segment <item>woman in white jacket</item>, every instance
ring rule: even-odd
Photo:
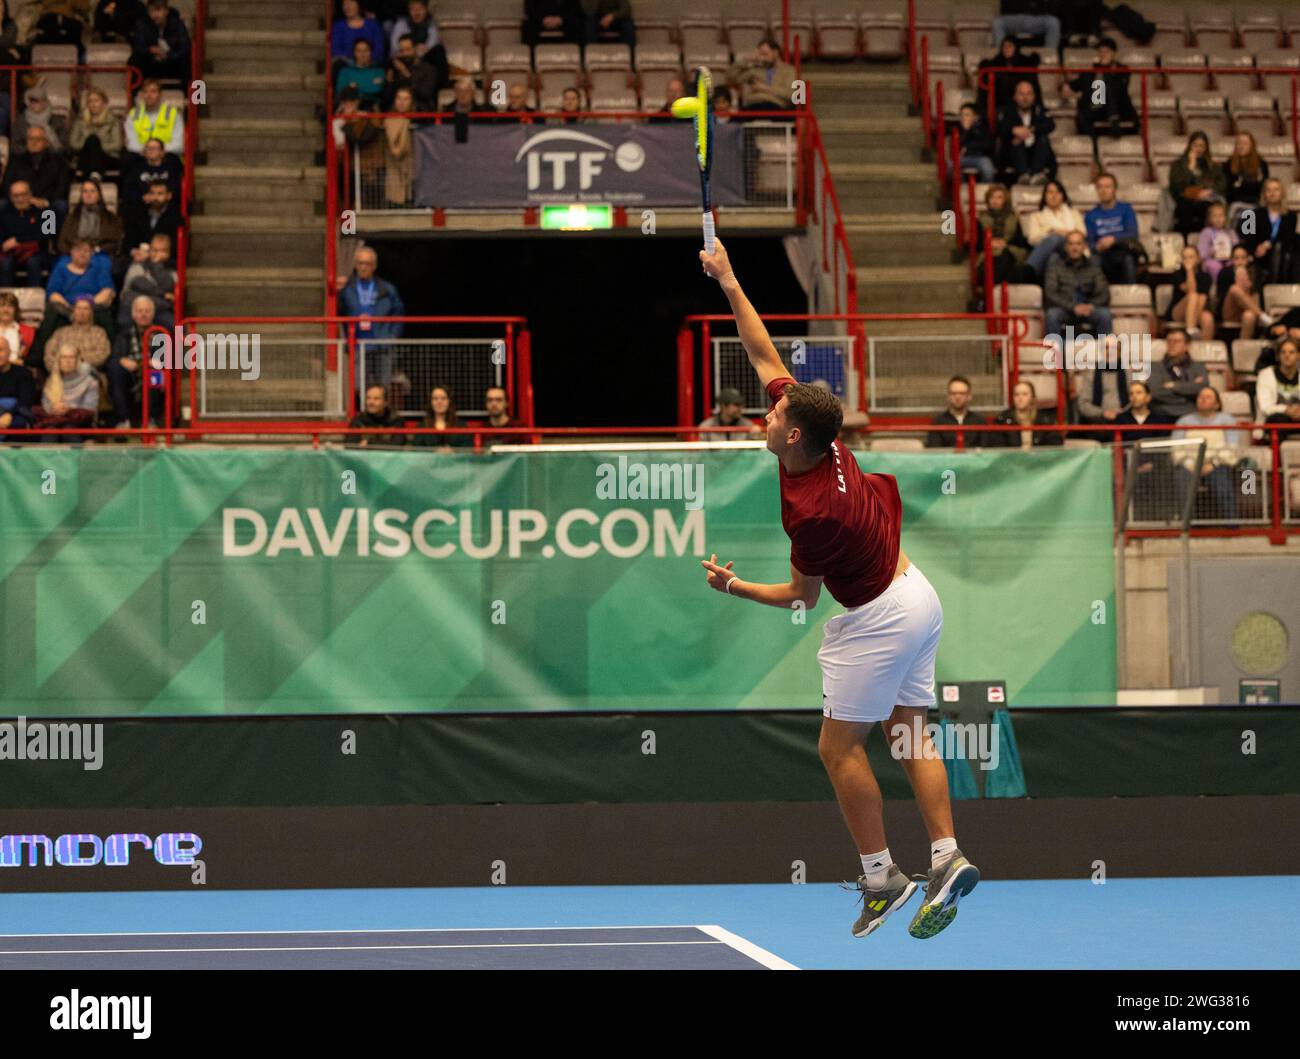
[[[1080,213],[1070,205],[1067,193],[1061,184],[1053,180],[1044,186],[1038,212],[1027,215],[1023,228],[1026,237],[1032,248],[1028,261],[1040,278],[1044,276],[1048,262],[1063,244],[1066,236],[1072,231],[1086,231],[1085,221]]]
[[[1261,370],[1256,382],[1256,422],[1294,423],[1300,421],[1300,343],[1288,338],[1282,340],[1277,349],[1277,363]]]

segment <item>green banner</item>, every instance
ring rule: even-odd
[[[766,451],[730,447],[584,452],[553,448],[489,456],[411,451],[198,449],[9,449],[0,461],[0,713],[8,716],[266,714],[376,712],[819,708],[819,626],[840,608],[827,596],[808,614],[732,600],[707,588],[698,560],[714,551],[749,581],[784,581],[789,575],[788,544],[780,525],[776,462]],[[897,475],[905,504],[903,547],[935,585],[946,611],[938,680],[1004,680],[1014,705],[1105,704],[1115,699],[1111,462],[1104,450],[921,454],[860,453],[862,467]]]

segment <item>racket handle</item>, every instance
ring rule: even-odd
[[[711,255],[714,253],[716,238],[714,218],[711,211],[707,211],[703,213],[703,223],[704,243],[706,252]]]

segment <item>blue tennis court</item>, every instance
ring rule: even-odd
[[[577,887],[24,894],[0,896],[0,969],[227,968],[831,969],[1179,969],[1300,968],[1300,876],[1115,879],[1098,886],[1086,880],[983,882],[962,906],[955,924],[932,941],[912,940],[905,928],[914,903],[868,939],[854,939],[848,930],[856,912],[854,896],[831,884]]]

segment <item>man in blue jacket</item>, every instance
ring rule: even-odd
[[[1100,203],[1084,215],[1090,250],[1096,255],[1109,282],[1131,284],[1136,282],[1137,273],[1134,247],[1139,239],[1139,229],[1135,213],[1130,205],[1117,199],[1117,180],[1112,174],[1103,172],[1094,181]]]
[[[402,322],[383,322],[383,317],[399,317],[405,314],[404,304],[395,286],[377,276],[378,256],[373,248],[363,246],[355,253],[353,274],[340,291],[338,300],[340,315],[360,318],[356,326],[356,338],[359,343],[381,342],[365,349],[365,376],[361,376],[362,359],[358,357],[357,394],[363,394],[368,385],[380,385],[387,389],[391,379],[392,352],[386,342],[403,336]]]

